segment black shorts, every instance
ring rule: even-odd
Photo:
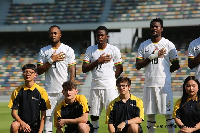
[[[78,129],[78,125],[76,124],[68,124],[66,128],[65,126],[65,133],[79,133]],[[92,124],[91,124],[89,120],[87,123],[88,124],[90,128],[90,132],[88,133],[93,133],[94,131]]]
[[[38,133],[39,129],[39,125],[36,123],[32,125],[28,125],[31,127],[31,132],[29,133]],[[22,130],[20,131],[18,132],[20,133],[24,133],[24,131]]]
[[[115,132],[118,133],[127,133],[127,132],[129,125],[125,126],[121,132]],[[143,130],[141,125],[139,123],[140,131],[139,133],[143,133]]]

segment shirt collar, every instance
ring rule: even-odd
[[[187,100],[187,101],[194,100],[188,97]],[[195,101],[197,101],[197,97],[196,96]]]
[[[26,87],[24,83],[23,87],[25,91],[28,90],[29,90],[33,91],[36,87],[36,83],[34,83],[34,85],[30,88]]]

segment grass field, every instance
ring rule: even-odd
[[[8,103],[0,103],[0,133],[9,133],[9,131],[10,125],[13,120],[13,118],[11,116],[11,108],[10,110],[7,106]],[[167,131],[167,129],[165,127],[166,123],[165,125],[165,117],[162,115],[156,115],[156,119],[157,123],[156,123],[158,128],[156,128],[156,133],[168,132]],[[106,114],[104,109],[100,118],[100,124],[99,133],[108,133],[107,126],[105,123],[105,116]],[[146,126],[146,117],[145,115],[145,119],[143,123],[142,124],[143,129],[144,133],[147,133]],[[177,99],[178,98],[174,98],[174,104]],[[178,130],[178,128],[176,128],[176,133]],[[159,128],[162,126],[163,124],[163,128]],[[53,132],[55,133],[55,128]]]

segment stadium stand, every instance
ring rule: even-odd
[[[10,9],[6,19],[6,24],[28,24],[26,23],[33,24],[56,23],[86,23],[97,22],[101,16],[105,0],[94,0],[96,1],[90,0],[75,0],[71,1],[67,0],[55,0],[55,3],[45,3],[25,4],[12,4],[10,5]]]
[[[184,19],[195,18],[200,17],[200,11],[199,7],[200,3],[200,0],[168,0],[170,1],[160,0],[159,1],[151,0],[147,1],[143,0],[133,0],[135,1],[129,0],[113,0],[111,9],[109,12],[109,16],[106,20],[110,22],[115,21],[138,21],[151,20],[154,18],[159,17],[166,20],[167,19]]]

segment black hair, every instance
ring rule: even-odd
[[[62,87],[64,88],[64,87],[70,90],[73,89],[77,89],[77,86],[75,82],[69,81],[67,81],[63,83]]]
[[[127,82],[129,87],[131,84],[131,80],[127,77],[119,77],[116,82],[116,86],[119,86],[121,82],[122,83]]]
[[[197,84],[198,86],[197,99],[198,97],[197,102],[198,102],[197,106],[200,110],[200,93],[199,88],[200,90],[200,84],[198,80],[198,78],[197,80],[195,76],[188,76],[185,80],[183,86],[183,94],[181,98],[180,108],[181,107],[183,107],[184,108],[187,101],[189,95],[188,94],[185,89],[185,87],[188,81],[191,80],[195,81]]]
[[[53,25],[49,28],[48,33],[50,33],[51,28],[56,27],[60,30],[60,34],[61,32],[61,31],[60,27],[56,25]]]
[[[32,64],[26,64],[22,67],[22,71],[25,71],[27,69],[31,69],[35,71],[36,72],[37,72],[37,68],[36,65]]]
[[[102,30],[103,30],[107,33],[105,34],[108,35],[108,29],[104,26],[99,26],[96,30],[96,34],[97,32],[97,31]]]
[[[150,27],[152,23],[155,22],[159,22],[162,28],[163,28],[163,20],[159,18],[155,18],[157,19],[153,19],[150,23]]]

